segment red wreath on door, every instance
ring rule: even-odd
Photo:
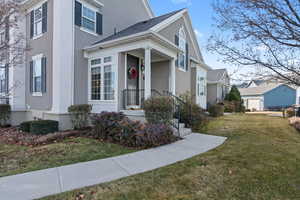
[[[136,68],[135,67],[131,67],[128,69],[128,73],[129,79],[136,79],[138,76],[138,72]]]

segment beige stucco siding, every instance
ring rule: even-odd
[[[185,19],[181,18],[180,19],[169,25],[165,28],[159,31],[159,34],[163,36],[163,37],[167,39],[174,44],[175,44],[175,35],[179,33],[179,30],[182,26],[185,27],[185,31],[187,36],[187,41],[189,45],[189,52],[191,57],[197,58],[196,53],[193,47],[191,38],[189,37],[188,30],[184,22],[184,20]]]
[[[155,89],[160,92],[167,91],[169,90],[169,61],[164,61],[162,62],[158,62],[152,63],[151,71],[151,85],[152,89]]]
[[[218,85],[216,84],[208,84],[207,92],[207,96],[208,104],[212,105],[216,103],[218,96],[217,97],[218,93]]]
[[[26,16],[26,39],[31,50],[26,53],[26,104],[30,109],[37,110],[50,110],[52,107],[52,78],[53,80],[52,71],[53,56],[52,55],[53,47],[52,43],[53,39],[53,0],[48,0],[47,25],[47,32],[42,35],[41,37],[34,40],[30,38],[30,11]],[[46,73],[47,75],[47,92],[42,95],[44,96],[38,97],[34,97],[30,92],[30,62],[33,56],[40,55],[38,54],[43,54],[47,59]]]

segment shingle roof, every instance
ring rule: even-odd
[[[281,83],[271,83],[269,84],[265,84],[261,86],[248,88],[240,88],[239,90],[241,94],[241,96],[247,96],[258,95],[262,95],[269,91],[274,89],[280,86],[280,85],[284,85]]]
[[[121,31],[102,40],[95,43],[96,44],[102,43],[128,36],[144,32],[150,29],[156,25],[160,23],[174,15],[180,12],[185,9],[181,9],[164,15],[149,19],[150,20],[143,21],[135,24]]]
[[[211,82],[217,82],[221,80],[224,76],[225,73],[227,73],[227,70],[225,69],[215,69],[217,70],[212,70],[208,71],[207,78],[208,81]]]

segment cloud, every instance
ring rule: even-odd
[[[198,29],[194,29],[194,31],[198,39],[202,38],[204,36],[203,33],[201,33]]]

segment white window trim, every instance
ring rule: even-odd
[[[100,36],[97,33],[97,12],[100,12],[99,8],[96,7],[92,5],[85,1],[79,0],[77,0],[78,2],[82,4],[81,21],[83,17],[83,7],[85,7],[91,9],[94,13],[95,11],[95,29],[96,30],[92,31],[86,28],[81,25],[80,30],[93,35],[96,36]],[[104,5],[102,4],[99,6],[104,7]]]
[[[37,55],[32,57],[32,61],[41,60],[43,60],[41,59],[45,56],[43,54],[39,54]],[[42,97],[43,95],[43,93],[41,92],[34,92],[33,90],[32,96],[37,97]],[[34,88],[34,84],[32,83],[33,84],[33,88]],[[33,75],[32,76],[34,79]],[[31,81],[33,81],[32,79]]]
[[[88,74],[88,101],[92,104],[111,103],[115,103],[118,101],[118,97],[117,93],[118,89],[117,76],[117,71],[116,67],[115,56],[111,55],[107,55],[109,56],[93,57],[91,59],[90,57],[88,67],[89,65]],[[115,83],[114,84],[114,99],[112,100],[104,100],[104,67],[108,65],[111,65],[111,72],[114,73],[115,77],[114,78]],[[91,82],[91,69],[97,67],[101,67],[101,95],[100,100],[92,100],[92,95],[91,91],[92,87]],[[96,59],[101,59],[101,63],[96,65],[91,66],[91,61]],[[111,62],[104,63],[104,58],[106,58],[107,57],[111,57]]]
[[[40,6],[33,9],[34,13],[33,22],[34,26],[33,27],[33,38],[31,39],[35,39],[33,40],[40,38],[43,34],[43,9],[42,5],[44,4],[41,4]],[[35,24],[36,26],[35,12],[37,9],[41,9],[41,18],[40,20],[42,28],[41,26],[41,33],[39,34],[34,33],[36,32],[36,28]]]

